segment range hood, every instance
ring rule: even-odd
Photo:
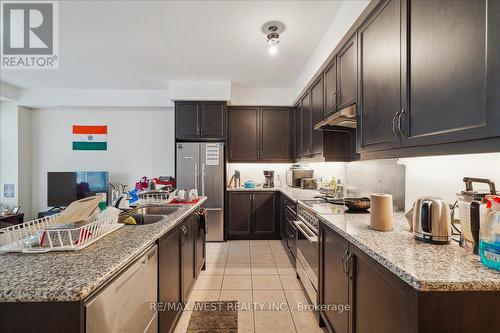
[[[346,127],[351,128],[356,128],[356,104],[352,105],[334,113],[322,121],[314,125],[314,129],[319,130],[330,130],[332,126]]]

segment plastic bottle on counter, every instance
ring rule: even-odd
[[[500,196],[487,196],[488,203],[486,207],[489,210],[485,216],[484,222],[480,225],[479,249],[479,253],[481,261],[485,266],[498,270],[500,270]]]

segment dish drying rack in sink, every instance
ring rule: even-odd
[[[73,251],[82,249],[112,232],[124,226],[124,224],[118,223],[119,214],[115,213],[79,227],[65,226],[58,227],[56,222],[58,215],[53,215],[34,220],[6,228],[0,229],[0,253],[16,252],[29,253],[43,253],[51,251]]]
[[[149,191],[145,191],[138,194],[139,200],[139,205],[162,205],[167,204],[173,201],[176,197],[176,191],[172,192],[165,191],[161,190],[151,190]]]

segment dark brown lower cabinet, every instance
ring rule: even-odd
[[[206,255],[206,249],[205,245],[206,241],[206,221],[199,216],[198,215],[197,223],[195,229],[196,240],[195,248],[196,266],[196,270],[195,272],[198,277],[200,271],[205,269]]]
[[[492,332],[494,327],[500,327],[500,318],[498,314],[500,307],[499,291],[420,291],[415,289],[357,247],[329,227],[320,223],[320,305],[330,310],[321,310],[321,317],[330,332],[341,333],[345,332],[354,333],[446,333],[453,332],[467,333],[471,332],[480,333]],[[331,306],[347,305],[353,307],[350,311],[342,313],[333,310]]]
[[[158,243],[158,263],[159,285],[158,292],[159,304],[182,304],[181,275],[181,236],[182,232],[180,228],[176,227],[171,231],[160,239]],[[160,332],[168,333],[174,326],[182,312],[180,307],[172,308],[164,307],[163,311],[159,311],[159,322]]]
[[[228,193],[227,207],[228,211],[227,228],[227,239],[280,239],[278,212],[279,210],[278,193],[272,192],[260,192],[234,191]]]
[[[193,285],[195,281],[195,230],[197,219],[196,215],[192,215],[182,224],[181,229],[183,233],[181,236],[181,247],[182,269],[182,290],[183,302],[186,303],[188,299]]]

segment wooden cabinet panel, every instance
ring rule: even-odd
[[[355,276],[353,282],[354,286],[354,317],[353,324],[357,333],[373,333],[371,332],[398,333],[403,332],[412,333],[417,332],[417,302],[416,291],[382,266],[369,257],[363,252],[350,245],[350,250],[355,254],[354,267]]]
[[[310,156],[312,153],[312,129],[313,131],[312,116],[310,93],[308,91],[302,100],[302,136],[302,152],[301,156]]]
[[[323,79],[320,77],[311,89],[311,111],[312,123],[311,122],[312,130],[312,155],[317,155],[322,154],[323,150],[323,132],[319,130],[314,130],[314,124],[318,123],[323,120],[324,110],[323,103],[324,105],[323,92]]]
[[[290,108],[282,108],[262,107],[261,110],[260,124],[261,132],[261,144],[260,159],[268,161],[276,160],[277,161],[289,161],[292,155],[291,150],[292,146],[291,125],[292,123],[291,118],[292,116]]]
[[[337,97],[339,110],[356,103],[357,89],[357,47],[356,36],[355,36],[345,44],[337,56],[337,75],[338,93]]]
[[[209,138],[216,139],[224,139],[226,131],[226,102],[202,102],[202,116],[201,137],[209,139]]]
[[[277,233],[276,222],[277,220],[276,215],[276,195],[273,193],[257,192],[253,194],[253,204],[254,220],[253,233],[257,236],[263,236],[267,235],[272,236]]]
[[[197,221],[196,215],[192,215],[182,224],[184,228],[184,233],[182,245],[182,288],[183,302],[187,302],[190,292],[195,280],[195,234],[194,225]]]
[[[201,217],[197,216],[197,220],[195,226],[195,233],[196,237],[195,252],[196,263],[195,270],[196,276],[198,276],[200,271],[204,269],[206,256],[206,250],[205,246],[206,236],[206,222]]]
[[[252,107],[236,108],[231,108],[229,115],[229,162],[248,162],[257,161],[259,157],[259,144],[258,133],[259,127],[258,123],[259,115],[259,111],[258,107]]]
[[[324,118],[328,117],[331,114],[337,109],[337,97],[336,99],[337,91],[337,77],[336,70],[337,72],[336,61],[335,57],[330,64],[326,69],[323,74],[324,84]]]
[[[349,278],[343,270],[343,259],[347,256],[348,248],[348,242],[330,229],[326,228],[321,228],[321,234],[320,253],[321,277],[320,286],[321,290],[320,295],[320,303],[326,305],[343,305],[350,304],[349,295]],[[349,312],[343,312],[330,310],[323,313],[331,329],[337,333],[349,333]]]
[[[294,148],[295,158],[298,159],[302,156],[302,141],[303,143],[302,134],[302,103],[300,103],[294,107]]]
[[[159,240],[158,249],[158,279],[159,283],[158,290],[158,302],[164,304],[179,304],[182,302],[181,279],[181,233],[180,228],[176,227],[166,235]],[[170,308],[163,311],[159,311],[159,332],[163,332],[167,333],[172,331],[181,312],[179,308]]]
[[[432,144],[461,141],[500,136],[500,113],[499,72],[500,5],[495,1],[418,1],[412,0],[408,2],[409,10],[408,81],[409,101],[402,119],[402,134],[405,146]],[[497,89],[495,93],[488,89],[490,84]]]
[[[230,192],[228,195],[228,210],[229,212],[227,222],[228,220],[228,234],[229,238],[233,237],[244,236],[249,236],[251,232],[252,214],[252,193],[245,193]]]
[[[360,150],[365,151],[393,148],[399,146],[399,138],[393,128],[396,115],[401,109],[400,96],[400,52],[401,48],[400,9],[400,0],[390,0],[384,2],[372,15],[368,21],[361,27],[358,34],[360,51],[359,84],[360,93],[358,97],[360,115],[358,129],[360,133]]]
[[[175,102],[175,117],[176,139],[188,139],[199,138],[201,133],[200,124],[200,102]]]

